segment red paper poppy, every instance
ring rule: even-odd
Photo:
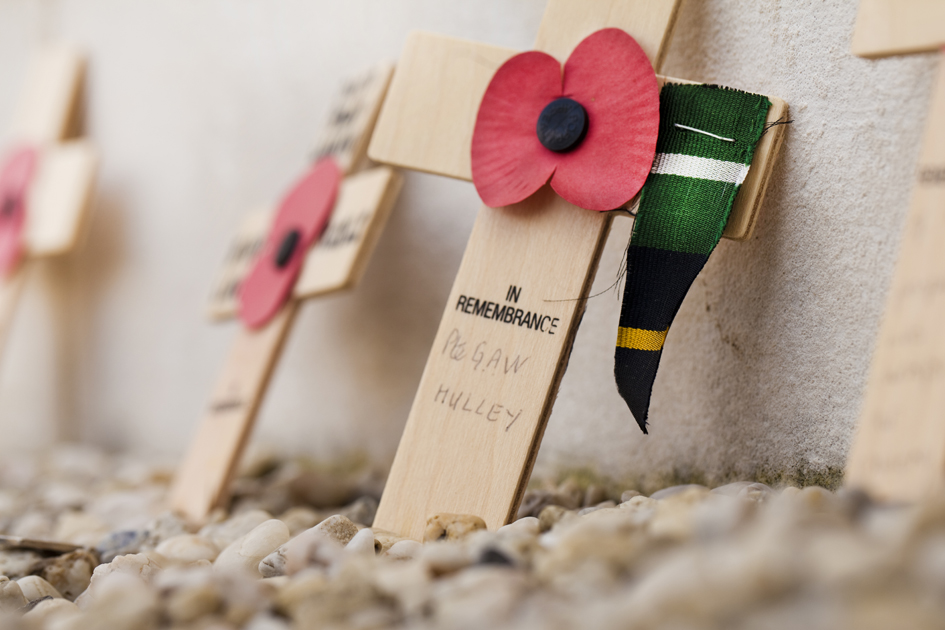
[[[0,167],[0,275],[7,277],[12,274],[24,252],[23,233],[25,228],[27,197],[38,159],[38,152],[32,147],[20,147],[8,154]]]
[[[333,159],[329,157],[318,161],[293,187],[281,202],[272,227],[253,267],[241,284],[239,298],[239,316],[249,328],[260,328],[277,314],[291,293],[304,262],[305,255],[312,244],[321,234],[327,224],[334,206],[342,176],[341,171]]]
[[[603,211],[616,209],[632,199],[641,188],[653,164],[659,121],[659,88],[651,63],[635,40],[621,29],[609,28],[592,33],[576,47],[562,69],[557,59],[543,52],[527,52],[512,57],[499,68],[489,85],[481,102],[473,135],[471,155],[473,180],[483,201],[493,208],[522,201],[548,182],[561,197],[582,208]],[[539,118],[569,116],[569,111],[555,113],[550,105],[569,98],[584,108],[584,130],[573,127],[581,121],[575,118],[564,121],[572,123],[572,146],[550,150],[539,138]]]

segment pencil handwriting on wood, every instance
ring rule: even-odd
[[[444,384],[440,384],[433,398],[433,403],[438,403],[458,413],[470,414],[474,416],[479,416],[487,422],[499,423],[499,426],[504,426],[504,431],[507,432],[524,411],[520,409],[515,410],[494,400],[486,395],[481,395],[473,391],[464,390]]]
[[[524,369],[530,357],[519,354],[512,355],[496,345],[486,340],[479,341],[475,343],[468,343],[458,328],[453,328],[449,334],[443,347],[441,354],[453,361],[470,363],[473,371],[491,372],[493,374],[515,375]]]

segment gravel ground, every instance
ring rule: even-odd
[[[856,492],[833,493],[818,487],[774,489],[747,481],[716,488],[677,485],[645,497],[634,490],[583,485],[574,479],[538,485],[527,494],[517,521],[495,532],[484,531],[481,519],[470,515],[431,516],[423,544],[370,528],[382,483],[362,462],[328,467],[298,459],[252,457],[238,480],[231,513],[217,512],[206,526],[194,529],[163,509],[169,469],[132,458],[112,457],[86,448],[60,447],[41,457],[8,457],[0,462],[0,534],[72,543],[79,548],[66,553],[0,546],[0,629],[103,629],[466,628],[798,629],[945,628],[945,495],[915,506],[883,506]]]

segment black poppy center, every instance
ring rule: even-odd
[[[545,148],[555,152],[567,152],[577,147],[585,137],[588,127],[588,119],[586,111],[581,104],[570,98],[562,97],[551,102],[542,111],[538,119],[536,128],[538,139]]]
[[[277,268],[282,269],[288,264],[300,241],[301,235],[300,230],[294,229],[285,234],[280,244],[276,254],[275,261]]]
[[[0,216],[7,217],[12,216],[16,210],[17,204],[17,199],[12,196],[6,196],[3,200],[2,205],[0,205]]]

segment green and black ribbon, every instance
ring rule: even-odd
[[[660,126],[654,165],[643,189],[627,257],[627,272],[615,356],[615,376],[618,389],[643,432],[647,433],[648,408],[665,338],[672,322],[688,290],[722,236],[736,194],[746,175],[756,146],[765,128],[765,120],[771,104],[767,97],[715,86],[666,84],[660,94]]]

